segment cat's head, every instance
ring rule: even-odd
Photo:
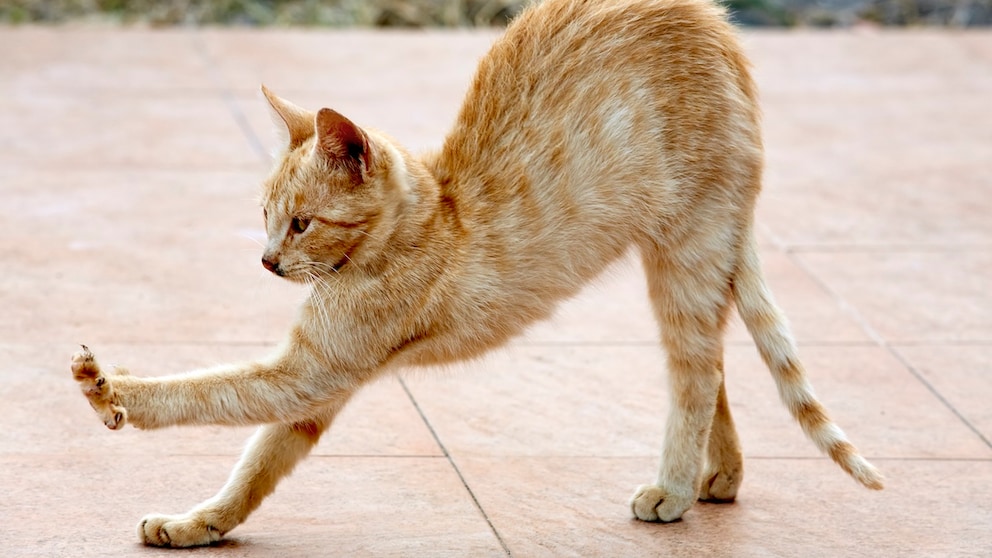
[[[261,201],[268,240],[262,258],[262,265],[277,275],[296,281],[348,272],[347,268],[371,264],[382,255],[383,242],[391,235],[402,208],[411,198],[403,153],[387,138],[373,131],[362,129],[336,111],[326,108],[313,113],[277,97],[263,86],[262,90],[269,104],[282,146],[272,174],[264,183]]]

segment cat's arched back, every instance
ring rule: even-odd
[[[329,107],[312,113],[264,90],[285,144],[262,195],[268,241],[261,263],[276,275],[310,285],[310,296],[283,346],[270,359],[163,378],[103,374],[88,349],[75,356],[72,369],[93,406],[111,429],[129,422],[144,428],[193,423],[264,424],[221,493],[182,516],[147,516],[138,529],[146,544],[180,546],[210,543],[241,523],[314,444],[352,394],[370,380],[396,367],[443,363],[474,357],[502,344],[551,311],[628,250],[640,252],[649,287],[644,302],[652,306],[668,361],[671,401],[660,470],[654,482],[638,489],[630,505],[636,518],[652,521],[677,520],[697,499],[733,501],[743,478],[743,462],[724,383],[723,336],[729,312],[736,306],[774,378],[783,402],[815,444],[856,480],[869,488],[881,488],[881,476],[851,445],[812,393],[789,330],[762,276],[754,238],[754,204],[761,185],[762,154],[757,97],[740,44],[720,8],[706,0],[544,0],[521,15],[481,62],[453,129],[438,152],[413,156],[384,133],[361,127]]]

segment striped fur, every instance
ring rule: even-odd
[[[786,326],[786,320],[776,305],[761,273],[759,260],[753,243],[747,243],[743,247],[733,286],[735,301],[740,315],[757,346],[760,355],[772,373],[781,399],[792,415],[816,446],[856,480],[867,488],[883,489],[882,475],[860,455],[839,427],[831,421],[825,408],[816,398],[798,357],[798,351]]]
[[[75,355],[72,371],[95,410],[109,427],[156,428],[180,424],[263,424],[221,493],[183,515],[148,515],[138,527],[145,544],[168,546],[210,544],[241,523],[309,451],[356,389],[389,370],[471,359],[501,345],[553,310],[633,247],[641,253],[649,294],[668,359],[671,402],[660,468],[655,482],[640,488],[630,504],[635,517],[650,521],[675,521],[697,500],[733,501],[743,479],[743,461],[724,383],[723,333],[735,302],[775,378],[784,402],[812,440],[865,487],[881,488],[880,475],[852,447],[812,395],[785,324],[761,276],[752,233],[753,208],[761,185],[762,155],[757,94],[742,50],[721,9],[705,0],[547,0],[522,14],[481,62],[454,127],[439,151],[414,156],[381,132],[362,127],[329,108],[311,112],[265,91],[283,142],[273,172],[263,185],[262,202],[268,239],[261,263],[276,275],[310,285],[310,295],[282,346],[268,359],[155,378],[103,372],[88,350]]]

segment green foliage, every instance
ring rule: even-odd
[[[80,20],[161,25],[187,24],[265,26],[271,25],[348,26],[454,27],[504,25],[532,0],[0,0],[0,23],[55,23]],[[782,26],[847,26],[863,22],[884,25],[945,25],[962,26],[992,24],[992,0],[717,0],[727,6],[734,21],[741,25]]]
[[[730,13],[733,21],[739,25],[754,26],[790,26],[795,23],[792,15],[779,3],[774,0],[720,0]]]
[[[0,5],[0,22],[15,23],[31,22],[56,23],[77,20],[90,20],[157,25],[173,25],[186,23],[260,26],[264,25],[347,26],[449,26],[502,25],[523,9],[528,0],[4,0]]]

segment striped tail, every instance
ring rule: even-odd
[[[852,477],[867,488],[879,490],[883,488],[883,478],[877,469],[861,456],[842,431],[829,417],[824,407],[816,398],[798,357],[798,352],[784,316],[776,305],[763,277],[754,241],[752,236],[744,244],[733,283],[734,296],[739,313],[756,344],[762,358],[771,371],[781,399],[806,434],[822,452],[826,454]]]

